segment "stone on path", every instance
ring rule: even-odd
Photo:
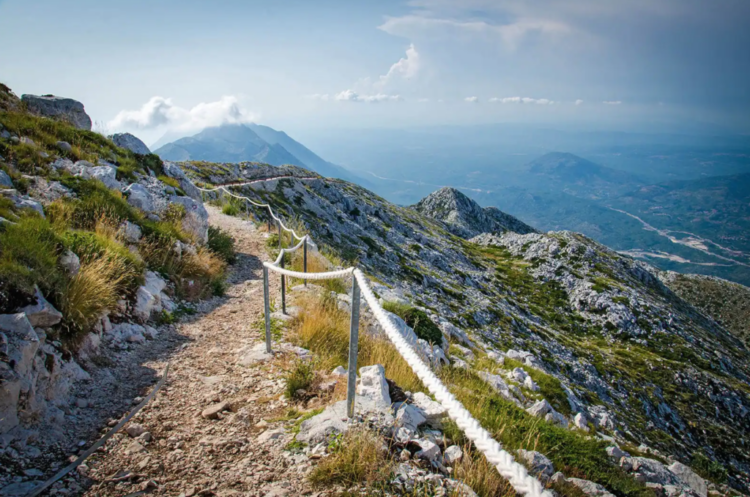
[[[268,353],[266,350],[266,344],[263,342],[251,346],[243,347],[239,352],[239,357],[238,364],[244,366],[251,366],[255,364],[269,360],[273,358],[273,353]]]

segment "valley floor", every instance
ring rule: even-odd
[[[77,478],[84,488],[75,493],[93,496],[122,496],[149,489],[165,495],[273,496],[314,494],[304,476],[311,463],[306,455],[293,456],[282,450],[292,437],[281,420],[289,408],[283,397],[283,366],[287,354],[277,354],[273,360],[252,363],[242,354],[264,340],[256,324],[263,316],[262,260],[267,260],[264,235],[247,222],[221,214],[218,210],[208,206],[211,224],[227,230],[235,237],[238,261],[233,267],[226,296],[203,305],[211,308],[205,313],[175,325],[177,334],[186,342],[173,352],[139,366],[162,372],[169,362],[168,380],[152,402],[78,470],[89,478]],[[271,296],[279,291],[277,281],[272,279]],[[282,345],[276,338],[274,345],[277,351]],[[151,392],[147,387],[141,395]]]

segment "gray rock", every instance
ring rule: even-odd
[[[707,485],[705,480],[694,472],[691,468],[681,463],[676,461],[669,466],[667,469],[677,476],[684,484],[690,488],[701,497],[707,497]]]
[[[136,154],[146,155],[151,153],[149,149],[140,139],[129,133],[117,133],[112,136],[112,141],[119,147],[127,149]]]
[[[111,166],[95,166],[85,170],[81,177],[88,179],[92,179],[101,181],[106,186],[111,189],[119,190],[122,186],[120,182],[116,178],[116,169]]]
[[[195,185],[185,174],[180,167],[173,163],[165,161],[162,165],[167,176],[171,177],[177,180],[180,186],[180,189],[189,197],[197,201],[202,202],[201,193],[199,189]]]
[[[576,486],[585,494],[592,497],[615,497],[611,493],[606,490],[606,488],[601,485],[594,482],[577,478],[567,478],[566,481]]]
[[[61,141],[57,141],[56,146],[62,151],[68,153],[72,152],[72,147],[69,142]]]
[[[63,120],[68,122],[79,129],[91,130],[92,123],[90,117],[86,114],[83,104],[75,100],[67,98],[52,96],[39,96],[26,94],[21,97],[22,102],[26,104],[29,111],[44,116]]]
[[[197,243],[204,244],[208,241],[208,213],[202,203],[189,197],[171,196],[168,203],[183,205],[185,209],[185,216],[182,221],[182,228],[187,234],[192,235]]]
[[[408,404],[402,404],[398,410],[396,416],[396,426],[407,428],[415,433],[418,427],[426,422],[426,418],[422,414],[420,410],[412,405]]]
[[[619,447],[615,445],[613,445],[606,448],[606,453],[612,458],[619,462],[622,457],[629,457],[630,455],[628,452],[624,451]]]
[[[162,301],[162,292],[166,286],[166,282],[157,274],[151,271],[147,271],[145,275],[145,280],[143,285],[136,291],[136,300],[133,309],[133,315],[142,322],[148,321],[153,313],[157,313],[163,310]]]
[[[153,195],[144,187],[138,183],[134,183],[127,188],[125,192],[127,196],[127,202],[132,206],[142,210],[148,213],[152,213],[155,212],[155,200]]]
[[[536,392],[540,390],[539,386],[536,383],[531,377],[532,376],[526,376],[523,382],[523,386],[533,392]]]
[[[201,416],[207,419],[217,419],[220,413],[231,409],[231,403],[227,401],[226,401],[213,404],[206,408],[201,412]]]
[[[138,243],[142,236],[142,232],[141,228],[137,225],[126,220],[120,226],[120,232],[125,240],[129,243]]]
[[[474,361],[476,358],[474,353],[469,349],[457,344],[452,345],[452,349],[458,352],[460,356],[466,360],[470,361]]]
[[[416,444],[421,448],[414,456],[420,459],[424,459],[430,461],[434,461],[438,459],[441,454],[439,446],[433,442],[427,439],[417,439],[412,442]]]
[[[562,414],[554,410],[549,411],[544,417],[545,421],[555,424],[564,428],[568,428],[569,422],[567,418]]]
[[[265,343],[258,343],[253,346],[245,347],[239,350],[239,355],[238,364],[244,366],[251,366],[255,364],[269,360],[273,358],[273,353],[267,353]]]
[[[13,182],[12,181],[9,175],[4,171],[0,169],[0,186],[6,187],[9,188],[14,188]]]
[[[29,481],[13,483],[4,487],[0,491],[0,496],[5,497],[22,497],[27,495],[31,493],[35,488],[44,482],[32,480]]]
[[[144,327],[135,323],[120,323],[115,325],[114,325],[107,335],[112,341],[120,343],[145,343],[145,339],[144,335],[145,331]]]
[[[337,366],[332,372],[331,374],[337,376],[346,376],[347,374],[347,370],[342,366]]]
[[[329,436],[345,432],[350,426],[348,422],[346,401],[342,400],[329,406],[321,413],[303,422],[300,426],[300,430],[297,436],[297,440],[313,445],[327,441]],[[387,427],[393,426],[394,419],[390,412],[390,404],[384,408],[381,402],[377,402],[369,397],[357,395],[355,399],[355,416],[367,417],[373,419],[376,425]]]
[[[489,384],[491,388],[505,398],[518,404],[518,400],[511,392],[509,387],[501,376],[492,374],[484,371],[477,372],[479,377]]]
[[[547,414],[554,410],[546,399],[542,399],[533,404],[530,408],[527,409],[527,412],[533,416],[539,417],[543,417]]]
[[[520,449],[517,452],[519,459],[525,463],[531,474],[548,478],[552,476],[554,472],[554,467],[551,461],[544,455],[539,452]]]
[[[44,297],[38,287],[35,287],[35,293],[36,303],[23,308],[21,312],[25,313],[31,325],[35,327],[46,328],[56,325],[61,321],[63,316],[61,312],[54,308]]]
[[[555,484],[561,484],[565,482],[566,480],[565,475],[561,472],[555,472],[550,478],[550,483]]]
[[[427,424],[432,427],[438,429],[442,428],[442,421],[447,415],[447,409],[442,406],[442,404],[438,403],[422,392],[417,392],[413,394],[411,401],[418,408],[426,420]]]
[[[147,431],[144,426],[140,424],[136,423],[132,423],[124,430],[130,437],[134,438],[138,437]]]
[[[581,430],[585,431],[589,431],[587,416],[583,413],[577,413],[573,419],[573,423],[575,427]]]
[[[66,250],[61,256],[59,262],[61,267],[66,270],[69,276],[73,277],[78,274],[81,265],[79,257],[76,254],[69,250]]]
[[[663,464],[657,460],[641,457],[631,457],[620,460],[630,465],[637,478],[644,482],[657,483],[663,485],[673,485],[680,486],[681,480]]]

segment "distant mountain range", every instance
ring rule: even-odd
[[[157,148],[154,152],[164,160],[179,162],[186,161],[203,161],[233,163],[246,162],[260,162],[278,166],[286,164],[306,167],[324,176],[342,179],[362,184],[368,183],[362,178],[342,167],[326,161],[285,133],[266,126],[254,124],[227,124],[216,127],[207,128],[193,136],[181,138]]]

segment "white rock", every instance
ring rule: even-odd
[[[416,458],[424,459],[429,461],[433,461],[437,459],[441,455],[440,448],[436,444],[429,440],[425,439],[419,439],[412,441],[415,443],[422,449],[415,454]]]
[[[205,244],[208,239],[208,213],[202,203],[189,197],[171,196],[168,200],[170,204],[178,204],[183,206],[185,210],[185,216],[182,220],[182,227],[185,232],[194,237],[199,244]]]
[[[421,410],[409,404],[402,404],[398,410],[396,417],[396,426],[407,428],[412,431],[416,431],[418,427],[426,422],[426,418],[422,415]]]
[[[136,318],[143,322],[148,321],[153,313],[162,311],[161,298],[162,292],[166,286],[166,282],[157,274],[152,271],[147,271],[145,275],[145,283],[136,291],[136,301],[133,308],[133,313]]]
[[[85,170],[81,177],[88,179],[100,180],[103,184],[109,188],[118,190],[122,188],[122,184],[116,179],[116,169],[111,166],[96,166]]]
[[[238,365],[251,366],[257,363],[269,360],[273,358],[273,353],[268,353],[266,350],[266,344],[262,342],[252,346],[244,347],[239,350],[239,356]]]
[[[347,370],[342,366],[337,366],[331,373],[332,375],[341,376],[346,376],[347,374]]]
[[[589,431],[588,422],[587,418],[584,413],[577,413],[573,419],[573,423],[576,428],[586,431]]]
[[[622,457],[629,457],[630,455],[628,452],[624,451],[619,447],[615,445],[613,445],[606,448],[606,453],[612,458],[619,462]]]
[[[562,414],[553,410],[549,411],[544,417],[545,421],[553,423],[565,428],[569,427],[569,422],[567,418]]]
[[[526,378],[528,378],[529,377],[527,373],[521,368],[517,367],[511,371],[511,377],[516,381],[522,384],[525,382]]]
[[[580,489],[583,493],[591,497],[615,497],[611,493],[606,490],[606,488],[599,484],[586,480],[575,478],[567,478],[566,481],[574,485]]]
[[[445,408],[439,403],[433,400],[423,392],[415,392],[412,397],[412,401],[413,405],[420,409],[421,413],[425,418],[428,425],[439,430],[442,426],[442,421],[447,415],[447,409]]]
[[[705,480],[694,472],[691,468],[677,461],[668,466],[668,470],[677,476],[684,484],[690,488],[701,497],[707,497],[707,485]]]
[[[492,374],[484,371],[480,371],[476,374],[489,384],[491,388],[501,395],[501,396],[518,404],[518,399],[512,394],[510,389],[501,376]]]
[[[539,417],[543,417],[549,412],[554,411],[552,407],[546,399],[542,399],[533,404],[530,408],[527,409],[527,412],[533,416]]]
[[[456,445],[453,445],[447,448],[446,447],[443,457],[445,464],[449,465],[453,465],[461,460],[463,455],[462,451],[460,447]]]
[[[539,386],[536,383],[531,377],[532,376],[526,376],[526,377],[523,383],[524,387],[534,392],[536,392],[540,390]]]
[[[378,404],[389,407],[391,403],[391,399],[389,393],[389,388],[385,376],[385,372],[382,365],[377,364],[365,367],[359,369],[360,377],[360,381],[357,390],[357,395],[367,397]]]
[[[504,362],[505,357],[499,353],[494,351],[490,351],[488,352],[487,353],[487,357],[493,360],[499,364],[501,365],[505,363]]]
[[[453,360],[452,366],[456,368],[465,369],[469,369],[469,366],[467,362],[459,358],[454,357]]]

